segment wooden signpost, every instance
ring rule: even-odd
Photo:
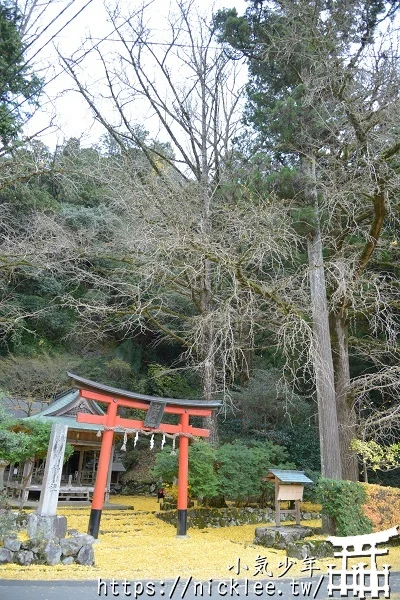
[[[187,530],[188,455],[189,439],[195,437],[209,437],[210,433],[208,429],[190,426],[190,416],[196,416],[207,417],[222,405],[218,402],[209,402],[198,400],[183,400],[153,397],[111,387],[68,373],[79,389],[81,397],[109,404],[106,415],[78,413],[77,422],[93,423],[103,429],[103,435],[89,523],[88,533],[97,538],[99,530],[114,435],[115,431],[133,433],[133,432],[160,433],[179,438],[178,504],[177,536],[182,537],[186,536]],[[127,419],[118,416],[118,407],[123,407],[139,409],[146,411],[146,420]],[[179,415],[179,424],[161,423],[163,413]]]

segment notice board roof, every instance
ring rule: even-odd
[[[313,483],[313,481],[306,476],[305,476],[303,471],[289,470],[271,469],[267,474],[266,478],[270,480],[278,479],[281,483]]]

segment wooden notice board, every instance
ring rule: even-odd
[[[293,500],[298,500],[302,501],[303,497],[303,489],[304,489],[303,485],[295,484],[290,485],[284,484],[279,484],[278,491],[278,501]]]

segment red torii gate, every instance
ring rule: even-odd
[[[187,531],[187,499],[188,477],[188,459],[189,437],[195,436],[202,437],[209,437],[210,433],[208,429],[190,426],[189,420],[190,416],[210,416],[214,410],[221,406],[220,402],[195,400],[186,400],[154,397],[136,393],[104,385],[78,376],[72,373],[67,374],[73,380],[80,392],[81,397],[97,401],[108,403],[107,413],[103,416],[84,413],[77,413],[77,422],[91,423],[104,427],[88,530],[96,539],[98,536],[113,442],[114,430],[133,430],[146,432],[171,434],[179,437],[178,505],[177,536],[185,536]],[[121,418],[117,413],[120,406],[139,409],[147,411],[145,420],[140,420]],[[160,422],[164,413],[180,415],[180,423],[175,425]]]

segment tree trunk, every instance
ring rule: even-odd
[[[202,400],[207,401],[214,400],[216,388],[215,379],[214,335],[214,329],[212,320],[207,318],[203,331],[203,350],[201,375],[202,383]],[[211,416],[204,418],[204,426],[210,430],[210,434],[209,441],[212,445],[217,446],[219,441],[218,434],[217,416],[214,411]]]
[[[217,415],[214,410],[210,417],[204,417],[203,422],[204,420],[204,426],[210,430],[210,436],[208,439],[209,443],[216,448],[219,444],[218,424]]]
[[[203,263],[202,287],[200,304],[204,322],[202,334],[202,367],[201,371],[202,377],[202,396],[205,401],[213,400],[216,389],[215,346],[215,330],[212,315],[213,302],[212,283],[212,264],[209,259],[205,257]],[[212,232],[211,207],[212,193],[210,189],[210,179],[208,155],[207,130],[207,114],[208,110],[206,76],[205,64],[199,73],[201,92],[201,172],[199,181],[201,191],[202,207],[201,232],[207,236]],[[204,418],[204,424],[210,431],[209,442],[216,447],[219,441],[218,434],[217,416],[214,412],[210,417]]]
[[[348,347],[348,325],[342,313],[331,316],[331,331],[332,349],[335,378],[336,398],[339,428],[339,437],[342,468],[342,475],[344,479],[355,481],[359,481],[359,474],[357,453],[351,449],[351,442],[356,436],[357,418],[352,399],[348,392],[350,383],[350,377]]]
[[[202,313],[204,320],[202,335],[202,354],[201,358],[202,364],[201,370],[202,390],[202,396],[203,400],[208,401],[215,399],[216,383],[214,344],[215,331],[211,313],[212,298],[211,285],[211,266],[209,261],[205,258],[204,263],[204,275],[203,288],[201,302]],[[210,429],[210,436],[209,440],[212,445],[218,446],[218,437],[217,416],[214,412],[210,417],[204,417],[204,426]]]
[[[309,188],[308,192],[309,198],[315,209],[315,227],[313,232],[309,234],[307,243],[308,249],[309,271],[314,339],[315,346],[313,358],[318,408],[322,476],[334,479],[342,479],[336,400],[334,381],[334,375],[331,346],[325,278],[319,217],[315,169],[315,159],[311,159],[306,165]]]
[[[23,510],[24,506],[28,499],[29,493],[27,489],[31,482],[33,471],[35,461],[33,457],[25,461],[23,471],[22,480],[22,484],[20,492],[19,501],[19,510]]]
[[[239,336],[239,341],[240,353],[238,362],[239,364],[239,381],[241,386],[244,386],[249,380],[251,376],[253,364],[253,352],[251,348],[252,344],[251,341],[250,322],[246,322],[241,325]]]

